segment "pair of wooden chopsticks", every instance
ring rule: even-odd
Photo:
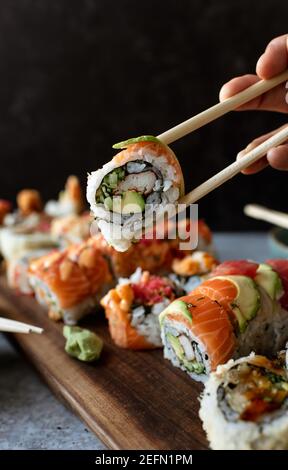
[[[169,144],[175,141],[197,129],[235,109],[268,91],[280,84],[288,80],[288,69],[286,71],[268,80],[262,80],[239,93],[224,101],[213,106],[197,115],[182,123],[159,135],[158,138],[164,143]],[[236,161],[184,196],[179,202],[188,205],[194,203],[198,200],[206,195],[264,156],[272,148],[288,140],[288,125],[286,127],[249,152],[238,161]]]
[[[41,334],[43,331],[43,329],[35,326],[20,322],[4,318],[0,318],[0,332],[25,333],[24,334],[32,333]]]

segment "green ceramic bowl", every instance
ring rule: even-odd
[[[275,228],[270,231],[268,239],[269,248],[271,257],[275,258],[279,258],[288,259],[288,230],[281,228]]]

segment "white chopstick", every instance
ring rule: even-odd
[[[244,207],[244,213],[248,216],[252,218],[265,221],[282,228],[288,229],[288,214],[281,212],[269,209],[260,205],[253,204],[249,204]]]
[[[41,334],[43,331],[43,329],[35,326],[20,322],[4,318],[0,318],[0,332],[25,333],[24,334],[32,333]]]
[[[176,126],[157,136],[164,144],[169,144],[192,132],[201,127],[235,109],[270,90],[283,82],[288,80],[288,69],[286,71],[268,80],[262,80],[220,103],[217,104],[209,108]]]
[[[266,155],[267,151],[274,147],[279,145],[287,140],[288,140],[288,125],[276,133],[271,137],[249,152],[241,158],[230,165],[209,179],[180,199],[179,203],[187,205],[194,203],[221,185],[252,164],[259,160],[261,158]]]

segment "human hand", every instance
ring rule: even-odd
[[[256,75],[250,74],[235,78],[226,83],[221,89],[219,97],[220,101],[223,101],[248,87],[262,79],[268,79],[279,74],[288,68],[288,33],[272,40],[268,45],[265,51],[258,60],[256,67]],[[284,113],[288,113],[288,89],[287,84],[280,84],[279,86],[239,107],[238,110],[261,110],[276,111]],[[265,157],[243,171],[244,174],[252,174],[261,170],[270,164],[274,168],[280,170],[288,170],[288,144],[284,143],[276,148],[270,149]],[[254,140],[243,150],[238,154],[237,159],[242,157],[246,153],[276,133],[280,129],[277,129]]]

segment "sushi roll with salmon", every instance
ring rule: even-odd
[[[182,275],[177,275],[177,261],[182,259],[187,252],[182,252],[179,247],[179,239],[176,239],[171,236],[171,227],[172,223],[166,221],[161,232],[157,224],[158,229],[164,236],[158,239],[155,226],[144,236],[140,239],[138,243],[133,243],[131,247],[125,252],[119,252],[109,245],[100,232],[94,236],[95,242],[99,243],[99,247],[109,260],[115,277],[128,277],[132,275],[138,267],[153,274],[168,274],[173,270],[175,274],[173,281],[180,283],[181,287],[188,282],[190,272],[201,274],[208,273],[217,263],[214,257],[208,253],[199,254],[190,262],[187,253],[187,262],[183,261],[180,268]],[[199,243],[201,243],[201,236],[199,232]],[[175,263],[175,271],[172,264]],[[188,283],[188,287],[191,291],[193,287],[190,288]]]
[[[30,284],[29,279],[29,268],[31,263],[36,260],[47,255],[53,250],[49,249],[33,250],[25,251],[17,256],[12,258],[7,261],[7,280],[9,287],[13,288],[20,294],[29,295],[33,295],[33,290]]]
[[[187,372],[193,379],[202,381],[206,379],[210,372],[216,370],[217,366],[226,362],[230,359],[248,355],[251,351],[270,356],[274,356],[284,347],[288,337],[288,311],[282,307],[280,300],[283,296],[283,286],[280,276],[267,264],[259,264],[247,261],[224,262],[215,269],[210,278],[206,280],[195,289],[187,296],[176,300],[161,313],[160,320],[164,350],[164,356],[170,360],[176,366]]]
[[[159,317],[160,312],[176,298],[179,294],[177,288],[172,281],[165,277],[153,275],[146,271],[142,272],[140,268],[128,279],[120,279],[119,284],[113,289],[108,292],[105,297],[101,300],[101,305],[105,308],[105,313],[109,323],[109,330],[112,338],[116,345],[123,348],[138,350],[143,349],[152,349],[162,347],[160,334]]]
[[[219,450],[288,450],[288,376],[287,371],[279,359],[270,360],[265,357],[253,354],[235,361],[231,360],[226,364],[218,367],[216,372],[212,373],[207,383],[201,400],[200,415],[205,430],[212,449]]]
[[[187,294],[189,293],[204,281],[212,270],[215,268],[218,262],[214,256],[209,253],[201,251],[196,251],[189,255],[188,255],[181,259],[175,258],[172,263],[172,269],[173,273],[168,276]]]
[[[168,273],[170,270],[173,258],[170,244],[167,239],[145,238],[140,239],[138,243],[133,243],[131,247],[125,252],[120,252],[116,250],[110,245],[106,241],[101,233],[93,237],[95,242],[108,259],[109,259],[112,270],[116,278],[126,278],[132,275],[138,267],[145,271],[155,274],[155,273],[160,274]]]
[[[90,213],[86,212],[80,215],[74,214],[53,219],[51,225],[51,234],[53,238],[57,239],[60,245],[65,248],[73,244],[80,243],[86,240],[90,237],[90,228],[92,220]]]
[[[87,193],[87,198],[100,230],[109,244],[119,251],[126,251],[135,240],[139,240],[142,236],[143,229],[153,224],[154,219],[159,220],[165,211],[165,207],[169,204],[176,204],[184,192],[184,182],[180,164],[171,149],[156,138],[151,136],[144,136],[121,143],[116,148],[124,149],[99,170],[93,172],[88,176]]]
[[[76,215],[81,213],[84,209],[84,200],[80,183],[78,178],[74,175],[70,175],[67,180],[65,185],[65,189],[61,192],[60,192],[58,200],[52,200],[47,202],[45,206],[45,211],[49,216],[53,217],[61,217],[71,215]]]
[[[92,238],[87,241],[79,245],[72,246],[63,251],[58,251],[47,255],[31,263],[29,270],[29,281],[34,291],[37,301],[48,309],[50,318],[56,321],[62,319],[64,323],[72,325],[77,323],[80,319],[98,305],[101,298],[113,284],[113,279],[107,261],[101,252],[94,243]]]
[[[226,309],[219,304],[202,295],[192,293],[174,301],[159,316],[162,340],[164,347],[164,357],[170,360],[174,366],[179,368],[188,373],[189,376],[195,380],[204,382],[211,371],[215,370],[218,364],[224,363],[233,356],[237,346],[237,339],[231,322],[227,313]]]

